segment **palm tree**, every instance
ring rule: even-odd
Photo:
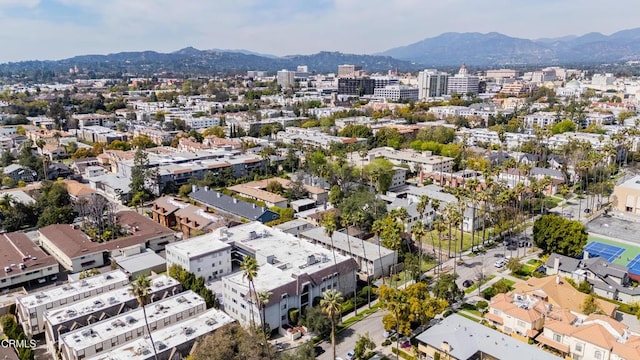
[[[411,229],[412,234],[414,238],[414,241],[418,243],[419,249],[419,260],[418,264],[420,276],[421,278],[422,268],[422,240],[426,233],[426,227],[423,222],[419,221],[414,224]],[[420,280],[419,277],[415,282]]]
[[[466,182],[467,190],[467,196],[471,203],[472,211],[472,218],[470,223],[471,225],[471,252],[474,248],[475,239],[476,222],[476,208],[480,197],[479,196],[480,192],[478,192],[479,181],[476,179],[470,179]]]
[[[325,312],[329,318],[331,325],[331,340],[333,356],[332,359],[336,359],[336,343],[335,338],[337,317],[341,312],[342,306],[341,306],[344,300],[341,293],[334,289],[329,289],[323,293],[323,297],[320,301],[320,306],[323,312]]]
[[[264,343],[267,354],[269,359],[271,358],[269,346],[267,337],[266,324],[266,316],[265,312],[266,310],[266,306],[269,302],[272,294],[270,291],[261,291],[257,293],[258,306],[259,304],[261,319],[261,325],[263,336]]]
[[[153,348],[154,356],[155,360],[158,359],[154,341],[153,340],[151,332],[146,313],[146,309],[145,307],[150,301],[151,295],[149,290],[151,286],[151,282],[149,278],[144,275],[139,275],[136,279],[131,285],[130,290],[133,296],[135,296],[139,304],[142,309],[146,327]]]
[[[333,235],[337,228],[336,220],[334,212],[327,212],[322,219],[322,226],[324,227],[325,233],[330,238],[333,257],[334,263],[334,268],[336,273],[338,273],[337,261],[335,248],[333,240]],[[337,277],[339,282],[339,277]]]
[[[259,266],[255,257],[250,256],[246,256],[243,260],[241,265],[241,269],[243,272],[243,281],[245,278],[248,282],[248,286],[249,290],[248,293],[250,305],[251,327],[253,331],[255,328],[255,322],[253,310],[254,298],[256,295],[255,291],[254,280],[257,276],[259,270]]]
[[[347,239],[349,253],[352,257],[353,252],[352,252],[350,239],[349,232],[349,226],[353,223],[354,219],[352,215],[347,214],[343,214],[341,224],[345,227]],[[354,300],[353,298],[354,306],[354,315],[358,316],[357,315],[357,286],[355,286],[354,289]],[[356,276],[356,284],[357,282],[357,274]]]
[[[12,205],[13,201],[14,200],[12,195],[9,193],[4,193],[0,199],[0,209],[5,210],[9,209]]]

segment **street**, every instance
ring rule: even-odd
[[[382,324],[382,318],[385,312],[384,310],[379,310],[366,318],[358,322],[346,329],[336,336],[336,357],[344,359],[349,351],[353,350],[359,335],[367,332],[376,345],[376,351],[382,350],[381,343],[385,340],[383,336],[384,330]],[[326,360],[332,360],[332,350],[330,341],[328,340],[320,344],[325,351],[317,359]],[[382,352],[391,354],[391,346],[386,346]]]

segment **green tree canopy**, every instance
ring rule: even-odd
[[[412,328],[428,323],[432,319],[447,308],[448,302],[442,299],[432,298],[429,294],[428,285],[422,282],[419,282],[408,286],[404,289],[395,289],[384,285],[379,288],[379,300],[382,307],[389,311],[383,318],[383,325],[386,330],[398,329],[399,333],[409,336]]]
[[[445,274],[440,276],[439,280],[438,280],[433,288],[433,293],[435,297],[439,299],[443,299],[451,303],[453,303],[461,299],[464,294],[458,287],[455,281],[458,275],[450,274]]]
[[[574,257],[581,255],[583,251],[583,247],[586,245],[588,236],[586,231],[586,227],[580,222],[576,220],[570,220],[563,217],[552,214],[548,214],[540,217],[535,221],[533,229],[533,238],[536,246],[543,250],[544,254],[556,253],[567,256]]]

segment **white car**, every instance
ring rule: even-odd
[[[345,360],[353,360],[355,356],[355,354],[354,350],[352,350],[348,352],[345,358]]]
[[[500,268],[504,266],[504,264],[502,260],[499,260],[495,262],[494,265],[496,268]]]

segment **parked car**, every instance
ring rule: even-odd
[[[354,350],[352,350],[348,352],[345,358],[345,360],[354,360],[355,356],[355,354]]]
[[[587,214],[591,212],[591,209],[587,208],[585,208],[584,211],[584,213],[588,213]]]
[[[320,346],[315,346],[314,349],[315,356],[317,357],[324,353],[326,351]]]
[[[391,337],[396,334],[396,331],[395,330],[392,330],[388,331],[384,331],[383,336],[385,339]]]
[[[471,280],[467,279],[468,280],[464,280],[462,284],[464,288],[467,288],[473,285],[475,283]]]

